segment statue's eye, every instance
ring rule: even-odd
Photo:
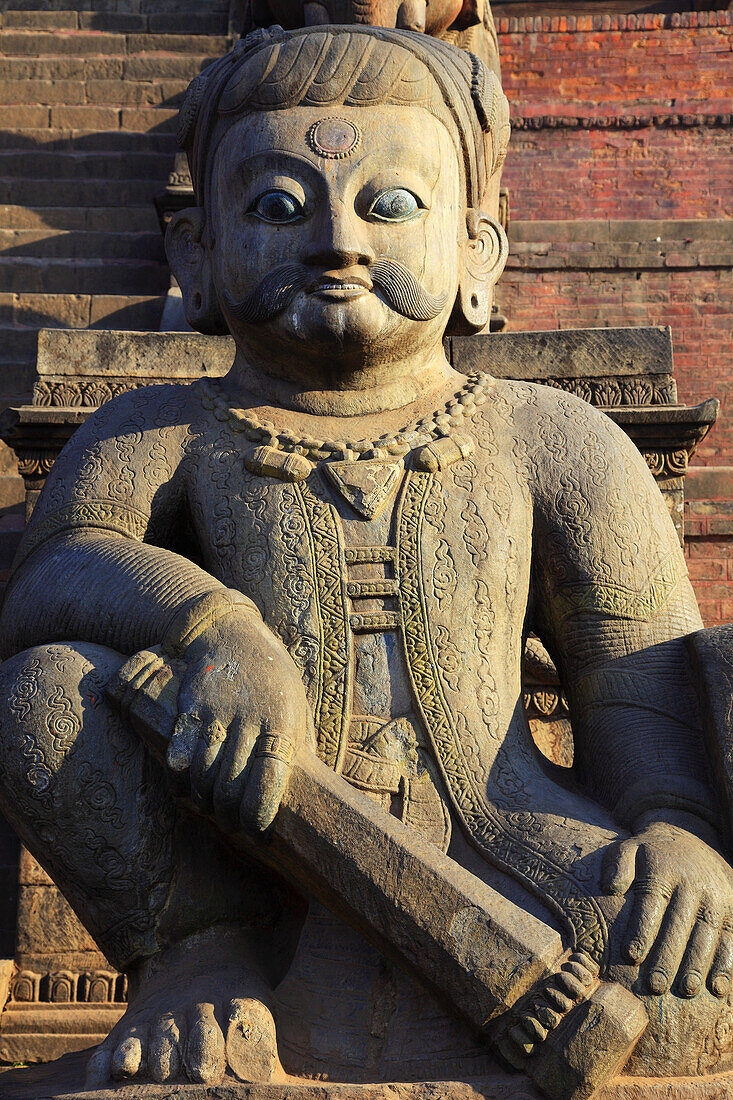
[[[391,221],[403,221],[411,219],[419,213],[420,205],[415,195],[411,192],[404,188],[394,188],[383,192],[378,196],[372,205],[369,213],[380,220]]]
[[[303,215],[303,208],[300,202],[291,194],[282,190],[270,190],[260,195],[251,207],[249,212],[253,213],[261,219],[269,222],[282,224],[294,221]]]

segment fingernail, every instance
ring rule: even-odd
[[[692,972],[685,975],[681,981],[680,988],[683,996],[688,997],[694,997],[698,992],[702,983],[702,978],[698,973]]]
[[[643,957],[643,946],[641,942],[637,940],[632,940],[627,947],[627,955],[630,961],[637,962]]]
[[[730,979],[722,975],[716,975],[711,984],[713,994],[717,997],[721,998],[725,996],[728,991],[730,984]]]
[[[660,995],[666,992],[668,988],[668,979],[666,973],[662,970],[655,970],[650,974],[648,982],[650,991],[656,995]]]
[[[192,755],[191,747],[184,739],[174,735],[169,743],[166,757],[168,766],[175,772],[183,772],[191,765]]]

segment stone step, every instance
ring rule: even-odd
[[[120,79],[65,80],[61,79],[39,80],[22,78],[6,80],[0,79],[0,104],[12,107],[28,105],[53,106],[112,106],[119,107],[142,106],[162,106],[174,108],[179,106],[189,82],[185,80],[152,80],[144,81]]]
[[[216,59],[209,56],[192,53],[180,57],[160,54],[126,57],[96,57],[68,56],[35,58],[26,56],[0,57],[0,80],[117,80],[121,79],[150,80],[168,79],[189,81],[206,65]]]
[[[30,400],[36,373],[36,362],[35,355],[31,360],[13,358],[8,356],[0,355],[0,408],[4,408],[15,404],[24,403]]]
[[[21,361],[27,361],[35,358],[37,351],[37,328],[24,327],[0,324],[0,344],[3,350],[3,355],[9,359]],[[6,383],[4,378],[0,384],[0,388]],[[2,264],[2,258],[0,258],[0,264]]]
[[[26,257],[55,259],[68,258],[151,260],[161,263],[165,262],[163,239],[160,231],[150,233],[70,231],[46,229],[0,229],[0,265],[8,258]]]
[[[7,230],[23,230],[27,229],[115,233],[121,232],[134,233],[156,233],[159,229],[157,217],[152,206],[132,207],[31,207],[6,205],[0,207],[0,226]]]
[[[72,291],[66,293],[40,294],[29,292],[0,295],[0,324],[4,331],[24,331],[36,333],[39,328],[108,328],[126,330],[158,330],[165,300],[163,293],[151,295],[88,293],[84,294]],[[25,360],[29,355],[27,350],[13,358]],[[35,343],[30,354],[34,357],[36,352]],[[0,376],[0,389],[4,382]],[[5,346],[0,338],[0,348]]]
[[[0,293],[23,293],[56,294],[60,293],[156,295],[166,293],[170,278],[167,264],[152,261],[83,259],[71,264],[65,259],[33,259],[22,257],[17,258],[0,256]]]
[[[31,179],[0,179],[0,205],[21,205],[26,202],[30,207],[71,207],[77,205],[81,207],[142,206],[152,203],[155,194],[161,190],[162,180],[115,180],[79,179],[75,180]]]
[[[0,30],[0,55],[28,57],[87,56],[122,57],[159,52],[180,55],[188,54],[220,57],[230,47],[231,39],[224,35],[204,35],[172,33],[117,33],[86,30],[73,32],[61,30],[51,32],[37,31]],[[178,25],[182,22],[179,16]]]
[[[179,33],[183,24],[187,34],[226,34],[228,27],[228,10],[212,6],[211,10],[194,9],[177,11],[128,12],[76,11],[16,11],[0,13],[0,28],[17,30],[72,31],[85,29],[108,32],[136,33],[145,32]]]
[[[13,475],[8,474],[0,475],[0,512],[7,514],[11,509],[14,512],[22,511],[25,495],[24,483],[22,478],[17,473]]]
[[[119,107],[75,104],[54,106],[20,105],[3,108],[3,121],[8,131],[20,128],[45,128],[104,131],[113,133],[124,132],[147,132],[154,130],[158,133],[173,134],[176,130],[178,112],[176,108],[158,107]]]
[[[13,21],[27,19],[32,21],[34,17],[58,14],[62,17],[77,17],[96,15],[103,17],[109,15],[138,14],[147,15],[159,13],[178,14],[194,13],[201,10],[202,4],[193,0],[10,0],[12,7],[5,15],[10,15]],[[206,10],[222,14],[228,11],[228,0],[207,0]]]
[[[8,129],[0,131],[0,151],[20,150],[68,153],[93,153],[97,152],[128,153],[160,153],[172,158],[178,148],[175,135],[171,133],[138,133],[119,130],[111,131],[79,130],[52,128],[46,129],[19,128],[12,130]]]
[[[164,186],[172,167],[170,153],[149,152],[141,153],[123,150],[118,152],[80,152],[23,150],[10,152],[0,152],[0,178],[12,178],[26,180],[52,180],[56,181],[75,180],[152,180]]]

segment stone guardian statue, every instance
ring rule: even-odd
[[[198,205],[172,219],[166,244],[190,324],[204,333],[231,332],[238,351],[226,379],[136,390],[106,404],[75,434],[51,472],[22,544],[2,612],[0,803],[29,849],[53,877],[109,959],[130,977],[129,1011],[90,1061],[89,1087],[109,1081],[330,1081],[353,1082],[506,1080],[506,1061],[530,1059],[598,976],[636,995],[650,1020],[624,1069],[649,1098],[671,1078],[695,1078],[713,1046],[717,1074],[733,1069],[728,1030],[733,942],[733,878],[720,826],[727,812],[704,750],[698,692],[683,640],[702,625],[672,523],[641,455],[614,423],[579,399],[543,386],[459,374],[445,358],[444,335],[482,331],[507,254],[506,236],[487,208],[509,139],[508,107],[497,78],[476,56],[421,34],[367,26],[256,30],[193,81],[181,111],[181,139],[188,155]],[[375,908],[359,933],[262,858],[297,753],[319,760],[425,846],[425,858],[486,886],[573,953],[551,1004],[535,1005],[499,1052],[465,1021],[462,1004],[434,996],[435,974],[407,976],[376,947],[397,918]],[[521,703],[521,654],[529,630],[540,636],[559,668],[571,711],[576,763],[571,772],[549,766],[532,743]],[[175,662],[179,686],[162,763],[108,692],[113,679],[143,696],[141,652]],[[478,950],[456,924],[456,950],[476,973],[502,959],[500,939]],[[231,837],[249,836],[252,856],[234,853]]]

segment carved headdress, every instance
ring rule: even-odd
[[[488,182],[503,164],[510,133],[508,104],[496,75],[476,56],[440,40],[408,31],[349,25],[285,31],[278,27],[255,31],[239,41],[231,51],[196,77],[189,87],[179,115],[179,143],[187,152],[197,203],[205,208],[212,162],[218,142],[229,127],[246,113],[298,106],[366,106],[388,104],[423,107],[445,123],[455,143],[464,178],[468,207],[480,208]]]

